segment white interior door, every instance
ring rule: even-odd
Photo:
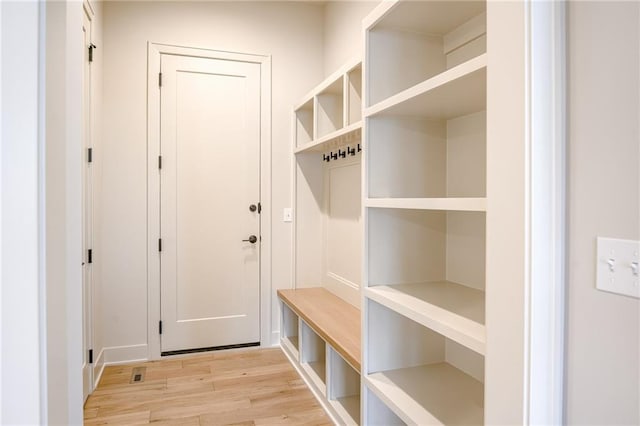
[[[91,21],[85,10],[83,17],[83,43],[81,47],[84,53],[83,70],[83,150],[82,154],[84,158],[82,178],[83,191],[82,210],[82,234],[83,256],[82,270],[83,282],[82,288],[83,306],[83,365],[82,369],[83,381],[83,394],[85,401],[92,390],[93,379],[90,352],[92,348],[92,329],[93,325],[92,316],[92,259],[89,251],[92,250],[92,229],[93,207],[92,176],[92,169],[89,160],[89,150],[91,146],[91,67],[89,59],[89,48],[91,44]]]
[[[252,211],[251,205],[259,206],[260,146],[260,65],[254,63],[162,54],[161,58],[160,201],[161,349],[161,353],[256,343],[260,341],[259,282],[260,234],[259,207]]]

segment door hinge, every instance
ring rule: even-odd
[[[162,240],[161,237],[158,241],[158,249],[160,253],[162,250]]]
[[[93,364],[93,350],[91,349],[90,348],[88,352],[89,364]]]
[[[87,157],[88,163],[92,163],[92,148],[88,148],[87,153]]]
[[[162,74],[160,71],[158,81],[159,87],[162,87]]]
[[[92,249],[88,249],[87,262],[87,263],[91,264],[92,262]]]
[[[163,331],[162,321],[159,321],[159,334],[161,335]]]
[[[162,156],[159,156],[158,159],[158,168],[161,169],[162,169]]]
[[[259,201],[258,203],[258,207],[257,211],[260,215],[262,208],[261,209],[261,204]]]
[[[92,43],[91,43],[88,48],[88,60],[89,62],[93,62],[93,50],[98,46],[96,46]]]

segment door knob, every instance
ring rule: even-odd
[[[257,206],[255,204],[251,204],[249,207],[249,209],[251,212],[255,212],[257,210]]]
[[[254,235],[250,235],[248,239],[241,240],[244,242],[250,242],[251,244],[255,244],[257,241],[257,237]]]

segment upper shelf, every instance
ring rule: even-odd
[[[364,27],[368,29],[398,29],[409,32],[446,35],[474,17],[486,11],[486,2],[474,0],[468,1],[424,1],[396,0],[382,2],[367,18],[363,23]]]
[[[295,135],[294,152],[317,151],[327,150],[350,143],[360,137],[360,133],[362,117],[362,69],[361,60],[355,59],[346,64],[307,94],[294,110],[294,129]]]
[[[451,198],[367,198],[365,201],[365,207],[378,208],[405,209],[428,210],[465,211],[486,211],[486,198],[482,197],[453,197]]]
[[[379,115],[391,115],[420,116],[435,119],[450,119],[486,109],[486,77],[487,55],[483,54],[448,70],[365,109],[364,116],[369,117]]]
[[[322,152],[334,149],[361,139],[362,120],[359,122],[352,124],[328,134],[316,140],[307,143],[294,149],[295,154],[306,152]]]

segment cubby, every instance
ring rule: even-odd
[[[301,321],[301,325],[300,329],[301,337],[300,364],[320,392],[326,396],[326,356],[327,348],[323,339],[315,333],[313,329],[307,325],[304,321]]]
[[[363,413],[365,417],[365,421],[363,424],[374,426],[402,426],[406,425],[393,411],[388,408],[386,404],[381,401],[372,391],[365,387],[364,399],[366,407],[366,412]]]
[[[365,295],[439,332],[479,353],[484,354],[485,335],[484,330],[485,308],[484,300],[485,278],[485,214],[481,212],[445,211],[369,208],[368,213],[368,284]]]
[[[331,83],[319,93],[315,96],[317,113],[316,116],[316,127],[317,131],[314,139],[319,139],[344,127],[344,107],[345,103],[344,90],[344,76],[342,75]]]
[[[433,120],[416,117],[396,116],[376,116],[368,119],[368,145],[369,185],[368,194],[370,198],[485,198],[486,191],[486,113],[482,110],[471,114],[446,120]]]
[[[346,125],[348,126],[360,122],[362,119],[362,65],[359,64],[347,72],[346,84],[347,88],[346,92],[347,96],[347,106]]]
[[[344,424],[351,424],[356,425],[360,424],[360,374],[339,355],[334,349],[330,347],[328,352],[329,356],[329,383],[327,395],[329,402],[338,413],[339,417],[344,420]]]
[[[382,401],[403,421],[408,424],[483,425],[484,409],[484,357],[430,329],[369,299],[367,303],[368,314],[367,335],[369,348],[367,362],[369,372],[365,377],[365,383],[368,389]]]
[[[283,346],[286,346],[289,351],[297,361],[299,358],[299,340],[298,336],[299,324],[299,318],[285,303],[280,303],[281,309],[281,342]]]
[[[364,23],[367,28],[367,55],[368,66],[367,107],[372,106],[413,86],[458,66],[486,52],[486,3],[482,1],[402,1],[383,3],[377,12]]]
[[[315,138],[314,121],[314,99],[312,98],[303,103],[294,111],[295,129],[295,146],[299,147],[309,143]]]

